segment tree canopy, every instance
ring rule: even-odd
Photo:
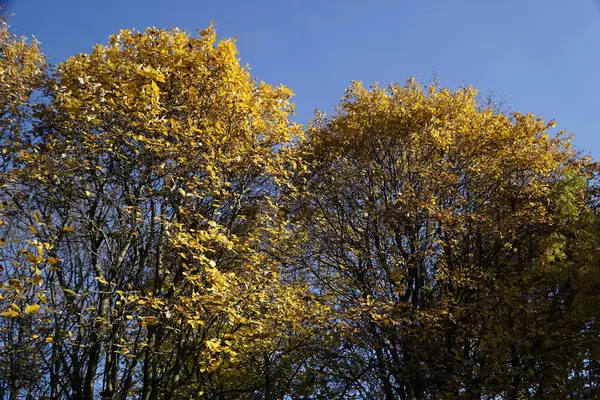
[[[234,40],[218,40],[213,26],[194,35],[178,29],[123,30],[87,53],[75,55],[57,65],[48,65],[38,43],[14,35],[2,18],[0,34],[0,397],[62,399],[446,399],[593,398],[600,395],[600,228],[596,162],[574,150],[566,132],[552,133],[553,123],[531,114],[509,113],[480,100],[472,87],[449,90],[436,83],[365,87],[354,81],[331,116],[319,112],[305,128],[292,122],[291,89],[258,81],[240,62]]]

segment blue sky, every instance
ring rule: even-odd
[[[575,134],[577,147],[600,158],[600,0],[387,0],[222,1],[88,0],[14,0],[7,3],[7,11],[15,14],[10,23],[19,34],[36,35],[52,62],[58,62],[75,53],[89,51],[95,43],[106,41],[108,35],[122,28],[177,27],[191,31],[204,28],[214,19],[220,37],[237,37],[241,59],[251,65],[252,74],[271,84],[283,83],[295,91],[297,121],[306,122],[315,107],[327,111],[340,99],[350,80],[360,80],[368,84],[377,81],[383,84],[399,81],[415,76],[425,83],[436,74],[444,86],[455,87],[467,83],[503,102],[511,109],[542,114],[548,119],[556,119],[559,126]]]

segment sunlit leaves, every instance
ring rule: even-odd
[[[321,307],[307,308],[312,296],[303,293],[307,286],[283,279],[279,265],[266,251],[285,237],[279,205],[270,200],[288,177],[287,163],[294,161],[291,148],[301,129],[288,120],[292,111],[291,90],[256,81],[239,61],[233,40],[218,41],[212,27],[195,36],[180,30],[121,31],[88,54],[76,55],[59,64],[47,82],[49,97],[39,105],[32,144],[17,153],[20,163],[5,177],[12,182],[6,193],[15,198],[15,205],[28,211],[13,220],[14,227],[30,241],[11,263],[15,284],[7,286],[5,317],[35,319],[39,349],[68,349],[56,373],[72,391],[91,397],[94,392],[92,376],[102,367],[115,392],[120,384],[142,392],[142,399],[157,391],[171,390],[172,369],[186,367],[187,379],[209,391],[220,385],[249,385],[256,373],[248,362],[287,347],[292,331],[296,341],[311,330],[296,330],[312,311],[318,312]],[[150,383],[125,378],[127,373],[144,376],[157,367],[165,377]],[[81,372],[66,368],[73,358],[84,359],[91,376],[72,378]],[[227,372],[243,369],[245,377],[237,380]],[[179,356],[174,359],[164,351],[169,348]],[[59,327],[52,336],[45,332],[53,326]],[[185,386],[178,395],[188,396]],[[72,387],[79,380],[83,387]]]
[[[533,343],[526,321],[553,325],[551,338],[538,345],[537,353],[552,348],[569,353],[576,345],[563,346],[560,337],[575,326],[583,327],[577,310],[569,300],[569,290],[555,289],[568,284],[576,274],[564,229],[573,224],[578,215],[588,215],[589,173],[595,167],[572,150],[569,139],[562,133],[551,135],[549,129],[555,125],[529,114],[513,113],[509,115],[479,104],[476,91],[469,87],[452,91],[434,84],[424,87],[411,78],[407,84],[365,88],[359,81],[350,85],[332,117],[318,114],[307,132],[307,140],[299,145],[307,172],[297,177],[288,199],[297,239],[305,243],[295,256],[319,291],[326,294],[335,303],[337,334],[353,346],[354,354],[367,354],[376,361],[366,382],[378,381],[381,392],[377,396],[391,398],[393,391],[418,398],[442,394],[454,398],[462,391],[478,390],[503,391],[514,381],[505,376],[519,376],[529,363],[515,357],[531,357]],[[563,317],[547,317],[548,307],[561,301]],[[520,386],[511,390],[523,393],[536,378],[519,377]],[[542,293],[555,293],[551,302],[537,297]],[[472,377],[477,375],[477,390],[470,386]],[[560,355],[552,361],[555,369],[560,364]],[[420,379],[427,379],[430,386],[423,387]],[[578,344],[584,344],[587,339],[580,335]]]
[[[448,89],[411,80],[384,88],[353,82],[331,117],[319,112],[305,132],[290,121],[292,90],[257,81],[239,61],[235,40],[218,40],[213,25],[195,35],[176,29],[123,30],[88,53],[72,56],[47,73],[37,43],[13,36],[2,19],[0,30],[0,147],[0,390],[10,386],[10,397],[85,398],[314,398],[515,398],[541,396],[593,398],[591,364],[597,362],[598,268],[597,165],[574,151],[566,134],[551,131],[555,124],[529,114],[501,112],[493,106],[482,106],[473,87]]]
[[[45,60],[36,40],[28,41],[27,38],[14,35],[7,24],[6,18],[3,14],[0,18],[0,148],[1,152],[0,157],[3,162],[3,170],[10,157],[12,157],[22,143],[18,143],[21,139],[21,127],[30,115],[31,109],[30,98],[34,91],[41,89]],[[15,139],[17,143],[10,142]]]
[[[24,310],[26,314],[33,314],[38,312],[40,308],[40,305],[36,304],[31,304],[33,305],[27,305]]]

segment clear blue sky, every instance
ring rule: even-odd
[[[94,43],[106,41],[108,35],[122,28],[177,27],[191,31],[204,28],[214,19],[220,37],[236,36],[242,60],[250,64],[253,75],[271,84],[283,83],[295,91],[296,114],[298,122],[306,122],[315,107],[328,111],[339,100],[350,80],[386,83],[404,80],[413,75],[426,84],[435,73],[445,86],[456,87],[466,82],[477,88],[484,94],[491,92],[497,100],[504,100],[510,109],[542,114],[576,135],[576,146],[600,157],[600,0],[362,0],[244,1],[68,0],[14,0],[7,3],[7,11],[17,14],[10,22],[19,34],[36,35],[52,62],[58,62],[75,53],[89,51]]]

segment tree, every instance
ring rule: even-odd
[[[298,192],[292,192],[290,211],[297,237],[306,239],[303,251],[295,256],[295,264],[303,268],[318,291],[332,298],[339,344],[335,350],[340,358],[320,366],[335,380],[345,382],[338,395],[365,398],[512,398],[569,396],[574,375],[587,376],[583,364],[589,363],[590,340],[596,340],[598,332],[588,330],[596,317],[581,317],[575,298],[579,292],[575,283],[583,273],[597,275],[596,263],[576,261],[572,246],[581,246],[581,219],[597,219],[589,204],[594,165],[571,150],[568,137],[548,135],[549,124],[529,114],[504,114],[478,105],[475,91],[469,87],[452,92],[433,84],[424,88],[412,80],[405,85],[366,89],[356,81],[349,89],[332,117],[317,116],[301,146],[307,171],[296,179]]]
[[[20,271],[13,281],[21,293],[28,282],[27,296],[12,304],[3,315],[21,325],[26,317],[32,357],[41,360],[39,369],[44,378],[35,389],[24,386],[10,389],[12,394],[27,392],[57,398],[127,398],[134,395],[142,399],[205,395],[209,397],[238,398],[271,390],[263,373],[271,356],[287,343],[283,333],[310,316],[311,296],[304,293],[300,284],[281,281],[278,264],[264,255],[271,241],[277,240],[282,228],[277,209],[269,200],[277,191],[276,178],[285,178],[284,163],[289,162],[287,149],[299,128],[289,122],[291,90],[255,82],[239,61],[232,40],[217,41],[212,26],[195,38],[180,30],[121,31],[91,53],[73,56],[57,67],[48,83],[47,101],[39,104],[38,120],[29,133],[32,141],[18,153],[14,168],[6,176],[4,194],[16,208],[8,224],[22,232],[7,270]],[[31,249],[20,248],[27,239]]]

